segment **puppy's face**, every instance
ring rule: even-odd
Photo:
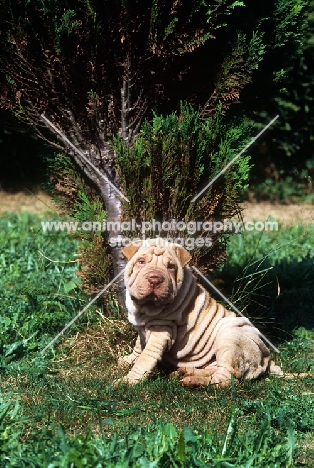
[[[126,270],[125,280],[127,289],[131,299],[137,306],[145,305],[154,309],[156,307],[160,309],[171,303],[175,298],[183,280],[183,267],[190,259],[190,254],[180,246],[163,246],[159,240],[154,241],[150,240],[150,245],[146,243],[142,245],[138,246],[131,245],[124,248],[122,251],[129,261]]]

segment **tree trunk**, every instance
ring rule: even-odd
[[[121,248],[117,246],[110,246],[110,238],[123,234],[118,230],[108,232],[109,251],[112,257],[114,278],[121,273],[119,277],[116,281],[117,294],[120,306],[125,312],[125,292],[124,277],[122,273],[126,266],[126,260],[121,252]],[[115,222],[120,221],[122,217],[121,201],[116,191],[107,183],[101,182],[99,189],[107,211],[107,223],[112,221]]]
[[[102,167],[103,177],[98,174],[94,177],[90,177],[90,172],[83,171],[96,185],[103,201],[107,214],[107,224],[111,222],[116,223],[122,221],[122,207],[121,198],[119,192],[119,184],[114,165],[114,161],[115,157],[114,152],[109,143],[106,143],[102,151],[95,151],[93,147],[89,152],[89,159],[96,165]],[[109,246],[109,250],[112,257],[113,269],[114,278],[120,274],[116,281],[117,295],[121,309],[125,312],[125,292],[124,277],[122,273],[126,265],[126,260],[121,251],[121,247],[115,246],[110,247],[110,239],[123,234],[118,228],[107,232],[106,240]],[[98,165],[95,160],[98,159]]]

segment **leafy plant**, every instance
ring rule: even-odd
[[[125,193],[128,193],[130,203],[123,203],[124,220],[134,219],[140,223],[146,221],[168,222],[174,219],[178,221],[204,220],[210,222],[214,220],[233,217],[238,211],[239,193],[246,187],[249,168],[249,155],[236,160],[232,171],[220,178],[220,182],[209,188],[195,203],[191,203],[192,198],[198,194],[202,185],[208,184],[234,157],[245,145],[248,132],[236,119],[228,121],[224,115],[222,105],[218,106],[215,115],[203,121],[200,117],[200,113],[187,104],[181,104],[180,112],[174,112],[166,117],[156,114],[151,122],[145,121],[138,136],[132,145],[128,145],[120,138],[116,138],[114,142],[121,183]],[[211,248],[196,248],[193,253],[194,260],[202,270],[210,270],[224,259],[226,239],[221,239],[221,233],[212,233],[209,239],[205,231],[198,231],[193,235],[210,241]],[[144,233],[146,237],[154,237],[158,235],[174,239],[179,238],[192,237],[188,232],[179,232],[174,230],[150,229]],[[132,238],[142,236],[141,228],[127,234]]]

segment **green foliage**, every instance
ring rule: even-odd
[[[2,393],[0,393],[0,439],[1,443],[0,448],[0,456],[2,461],[8,457],[11,452],[16,451],[20,451],[21,446],[18,439],[21,434],[23,424],[25,421],[21,413],[21,409],[18,400],[13,401],[8,399],[4,399]]]
[[[79,280],[77,276],[78,264],[75,259],[78,243],[65,232],[42,232],[40,221],[46,219],[25,213],[20,215],[14,214],[8,214],[0,218],[0,243],[1,247],[0,262],[0,287],[2,294],[0,301],[1,310],[0,321],[0,367],[5,367],[13,360],[19,359],[28,351],[32,351],[44,346],[50,336],[60,331],[82,306],[84,298],[78,289]]]
[[[75,231],[75,237],[80,240],[79,253],[79,259],[81,267],[77,274],[81,278],[82,282],[81,286],[86,293],[92,294],[100,291],[109,280],[110,262],[108,258],[108,250],[105,245],[105,238],[102,229],[96,229],[99,223],[102,228],[103,222],[106,218],[102,200],[93,188],[89,187],[84,178],[75,168],[69,156],[62,154],[57,154],[53,160],[48,160],[50,176],[50,181],[49,186],[53,191],[58,202],[65,212],[76,222],[80,225],[85,222],[91,223],[95,223],[95,229]]]
[[[274,266],[282,262],[291,263],[295,261],[300,262],[307,258],[310,259],[314,258],[314,231],[313,224],[307,225],[300,224],[292,226],[285,226],[278,222],[278,230],[258,231],[244,231],[234,236],[230,240],[230,244],[227,249],[228,257],[228,261],[225,266],[226,269],[236,265],[247,265],[250,263],[260,261],[263,265],[265,261],[270,266]],[[274,218],[270,217],[269,222],[277,222]]]
[[[283,351],[283,357],[287,362],[287,367],[290,372],[300,373],[303,372],[309,372],[313,373],[314,369],[314,360],[312,352],[314,341],[314,331],[301,327],[296,329],[295,329],[289,340],[284,344]],[[306,430],[314,427],[314,422],[312,418],[307,424],[298,422],[299,428],[302,423],[302,430]],[[306,417],[300,411],[300,417],[306,421]],[[292,412],[297,413],[297,404]],[[314,405],[313,400],[310,404],[309,408]],[[310,395],[306,394],[303,396],[307,397]],[[291,399],[295,399],[292,395]]]
[[[279,16],[280,20],[281,21],[277,21],[277,26],[275,31],[276,37],[276,47],[281,48],[287,44],[291,45],[295,40],[295,36],[297,35],[300,42],[302,41],[302,32],[299,28],[299,21],[300,15],[303,11],[305,6],[307,6],[307,2],[300,0],[293,0],[295,1],[287,0],[280,0],[276,2],[276,8],[274,13],[274,17],[275,21]]]
[[[232,297],[232,301],[251,318],[255,319],[260,326],[267,326],[271,329],[267,332],[286,338],[296,328],[302,326],[310,329],[314,327],[312,293],[314,282],[313,260],[314,256],[314,234],[313,223],[308,226],[298,225],[287,227],[278,224],[278,231],[250,232],[245,231],[231,237],[230,241],[227,247],[227,260],[215,273],[216,277],[224,280],[228,292]]]
[[[267,200],[274,202],[286,204],[298,202],[297,203],[303,202],[308,203],[313,202],[314,198],[312,177],[313,171],[312,166],[309,171],[307,168],[302,169],[299,171],[295,167],[291,172],[283,169],[279,171],[280,175],[280,179],[276,182],[271,178],[267,178],[262,182],[254,184],[254,197],[256,201]],[[308,160],[306,165],[310,166],[312,164],[313,160]]]
[[[235,120],[226,120],[221,105],[212,117],[205,120],[200,120],[200,114],[189,105],[182,103],[180,112],[175,112],[166,116],[155,114],[151,122],[145,121],[138,136],[132,145],[127,145],[119,136],[114,140],[120,179],[124,192],[128,194],[130,203],[124,203],[124,219],[148,220],[169,221],[173,219],[186,221],[199,220],[209,221],[233,216],[238,210],[237,205],[239,195],[246,187],[249,169],[249,156],[242,156],[235,161],[231,170],[193,204],[191,200],[206,185],[237,155],[247,142],[248,129]],[[224,247],[223,242],[218,242],[219,235],[213,234],[214,247],[209,254],[208,249],[198,249],[194,254],[194,259],[207,268],[212,268],[221,258]],[[146,236],[186,237],[188,232],[146,232]],[[195,236],[206,236],[206,232],[196,232]],[[136,231],[133,236],[140,236],[140,231]]]
[[[2,105],[13,109],[20,118],[28,116],[29,120],[42,133],[42,128],[31,109],[39,106],[56,119],[65,132],[79,127],[85,143],[93,144],[118,132],[121,127],[120,110],[122,81],[126,78],[132,90],[130,125],[143,115],[138,109],[147,105],[149,109],[166,107],[168,113],[177,107],[180,100],[187,100],[209,113],[222,101],[226,109],[241,98],[243,109],[258,111],[265,107],[266,99],[272,98],[284,84],[283,79],[301,41],[302,33],[300,29],[305,2],[301,0],[273,0],[257,7],[253,0],[239,1],[227,0],[216,2],[209,0],[197,0],[187,3],[164,0],[152,0],[144,4],[139,1],[97,2],[69,0],[65,6],[56,0],[39,0],[29,1],[3,0],[0,34],[2,99]],[[97,106],[90,106],[90,92],[96,98]],[[31,88],[40,80],[42,87],[34,93]],[[58,103],[63,110],[58,112]]]
[[[293,41],[297,38],[299,45],[297,53],[292,55],[290,63],[280,71],[274,74],[275,79],[282,82],[280,92],[261,115],[259,120],[266,121],[270,112],[281,115],[272,129],[272,141],[252,158],[255,165],[265,167],[265,171],[261,173],[259,166],[250,181],[257,199],[268,199],[281,202],[302,201],[312,202],[313,198],[313,133],[314,126],[313,113],[313,80],[312,65],[314,54],[313,28],[314,24],[314,4],[312,0],[306,3],[302,16],[303,20],[301,29],[297,19],[303,2],[287,2],[283,0],[278,3],[278,13],[284,18],[282,22],[277,22],[276,35],[279,47],[284,51],[284,55],[288,54]]]
[[[272,155],[274,146],[272,144],[266,151],[256,152],[252,156],[253,170],[250,176],[250,191],[248,195],[258,201],[263,200],[269,200],[273,202],[285,203],[304,202],[312,202],[314,198],[313,189],[314,167],[314,160],[311,147],[311,139],[309,138],[305,146],[293,147],[293,137],[288,143],[288,148],[282,148],[285,143],[283,138],[281,141],[281,150],[276,151],[276,155]],[[279,138],[280,130],[275,131],[275,138]]]
[[[129,147],[118,137],[115,142],[119,167],[119,173],[126,191],[131,200],[132,210],[138,209],[137,216],[143,219],[149,219],[153,217],[169,219],[175,215],[183,219],[190,206],[190,199],[197,194],[202,184],[209,181],[229,163],[246,142],[248,130],[233,121],[226,122],[222,115],[221,106],[214,117],[202,122],[198,112],[188,105],[182,105],[180,113],[174,112],[168,116],[154,115],[152,122],[146,121],[133,145]],[[233,170],[235,179],[231,181],[240,191],[247,187],[249,156],[244,156],[236,161]],[[228,191],[231,197],[236,197],[236,191],[232,191],[231,184],[223,188],[225,196]],[[170,211],[178,207],[175,214]],[[195,212],[196,218],[199,213]]]
[[[216,81],[216,89],[206,104],[207,110],[203,113],[208,116],[217,111],[217,105],[219,107],[222,103],[224,108],[229,106],[233,102],[239,103],[240,95],[243,88],[252,82],[254,72],[259,68],[260,62],[263,61],[267,48],[264,42],[264,33],[259,26],[249,34],[240,31],[228,44],[225,48],[224,55]]]
[[[161,68],[164,75],[170,64],[159,61],[158,57],[184,56],[203,46],[214,39],[213,33],[226,25],[228,17],[244,7],[244,3],[229,1],[220,2],[213,7],[212,2],[199,0],[185,6],[179,2],[153,0],[143,5],[140,1],[130,2],[122,0],[113,4],[109,0],[101,3],[86,1],[79,2],[69,1],[64,7],[59,1],[43,0],[17,2],[13,0],[3,0],[3,27],[0,44],[3,55],[2,68],[2,81],[9,91],[6,99],[2,98],[2,105],[9,106],[8,95],[17,115],[22,116],[27,105],[18,93],[19,81],[14,64],[6,62],[8,58],[14,56],[23,69],[23,74],[27,73],[23,63],[33,64],[31,72],[45,76],[43,82],[46,82],[46,71],[35,71],[33,67],[44,62],[54,75],[46,90],[50,94],[58,94],[65,84],[67,91],[66,102],[71,104],[73,114],[79,119],[86,119],[86,110],[91,87],[98,97],[97,115],[104,115],[105,101],[108,93],[113,92],[113,99],[117,99],[120,93],[121,65],[128,58],[137,62],[134,70],[138,71],[142,79],[149,76],[145,67],[146,57],[154,57],[158,60],[149,61],[155,71]],[[67,83],[62,82],[62,78],[54,73],[58,68],[61,72],[61,63],[67,70]],[[79,86],[81,105],[69,86]],[[79,69],[84,80],[76,80]],[[46,106],[50,107],[47,97],[42,96]],[[137,90],[141,88],[142,83],[136,83]],[[156,104],[156,96],[152,97]],[[158,77],[162,76],[158,71]]]
[[[256,427],[251,429],[245,434],[239,433],[235,423],[238,415],[232,414],[222,447],[222,439],[208,429],[193,430],[187,427],[178,432],[172,423],[157,422],[152,426],[135,430],[126,427],[122,438],[115,433],[110,436],[101,438],[90,433],[69,437],[61,426],[58,430],[45,428],[28,434],[28,442],[22,442],[20,437],[23,432],[23,421],[18,402],[13,403],[0,398],[0,437],[2,441],[1,452],[4,468],[31,466],[36,467],[64,467],[69,466],[78,468],[95,466],[100,467],[174,467],[208,467],[243,467],[280,466],[291,467],[295,440],[289,424],[285,421],[283,434],[278,435],[272,426],[270,410],[263,405],[258,405],[254,420]]]

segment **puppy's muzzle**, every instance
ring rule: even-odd
[[[150,285],[153,289],[158,288],[159,285],[164,282],[164,277],[156,273],[150,273],[147,279]]]
[[[173,287],[171,279],[163,269],[154,267],[155,268],[150,268],[140,272],[136,280],[130,289],[131,299],[140,305],[142,304],[151,303],[157,306],[166,304],[173,300]]]

